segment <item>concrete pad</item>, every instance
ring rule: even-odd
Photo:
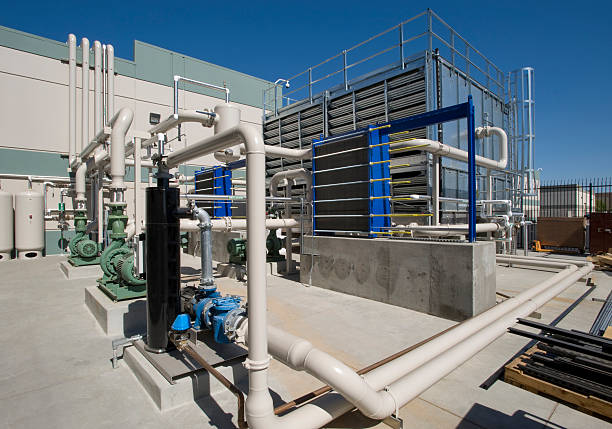
[[[223,277],[227,277],[231,279],[236,279],[243,282],[246,278],[246,266],[237,264],[229,263],[218,263],[216,267],[217,273]]]
[[[85,289],[85,303],[87,307],[105,333],[109,336],[118,337],[116,336],[128,337],[137,333],[142,333],[146,331],[146,298],[114,302],[96,286],[90,286]]]
[[[76,279],[93,278],[97,279],[102,277],[103,273],[101,268],[98,264],[85,266],[81,266],[77,267],[72,265],[69,261],[65,260],[66,261],[61,261],[58,265],[60,270],[68,280]]]
[[[305,238],[301,264],[300,275],[302,283],[309,283],[313,285],[458,321],[477,315],[495,305],[495,247],[493,242],[468,243],[356,238],[317,236]]]
[[[136,347],[129,347],[124,350],[124,360],[144,389],[149,395],[160,411],[164,412],[193,402],[208,396],[222,397],[228,395],[233,396],[219,381],[204,371],[200,371],[189,376],[177,379],[175,384],[170,384]],[[233,366],[220,366],[215,368],[231,381],[233,380],[236,372],[240,378],[245,379],[248,375],[240,363]]]

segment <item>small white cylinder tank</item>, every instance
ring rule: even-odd
[[[13,199],[13,194],[0,190],[0,262],[10,260],[12,251],[14,246],[14,222]]]
[[[237,125],[240,123],[240,109],[229,103],[224,103],[226,104],[221,104],[214,107],[214,112],[220,116],[217,122],[214,127],[214,135],[219,133]]]
[[[15,195],[15,247],[17,251],[17,257],[20,259],[31,259],[40,257],[44,248],[44,198],[42,194],[30,190]]]

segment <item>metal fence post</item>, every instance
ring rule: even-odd
[[[348,90],[348,86],[347,67],[347,51],[345,50],[343,50],[343,70],[344,84],[345,90]]]

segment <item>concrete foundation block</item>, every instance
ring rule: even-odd
[[[85,266],[76,267],[66,260],[58,264],[60,270],[66,278],[70,280],[74,279],[95,278],[101,278],[103,274],[102,270],[98,264]]]
[[[114,302],[96,286],[90,286],[85,289],[85,304],[106,334],[113,337],[128,337],[137,333],[142,333],[146,331],[146,299],[142,298],[117,302]]]
[[[182,406],[208,396],[213,396],[219,403],[218,399],[230,399],[234,396],[217,380],[204,371],[200,371],[191,375],[176,380],[176,384],[170,384],[159,372],[143,355],[136,347],[129,347],[124,350],[123,360],[130,368],[137,379],[161,412]],[[232,382],[236,383],[235,379],[246,380],[247,373],[240,363],[232,366],[219,366],[215,368]]]
[[[495,305],[496,280],[495,275],[495,247],[493,242],[466,243],[354,238],[317,236],[313,238],[308,237],[304,240],[305,248],[300,260],[300,274],[302,283],[308,283],[312,274],[312,285],[395,305],[453,320],[461,321],[480,313]]]
[[[222,275],[221,276],[239,280],[242,281],[246,279],[246,266],[244,265],[229,263],[218,263],[216,269],[218,274]]]

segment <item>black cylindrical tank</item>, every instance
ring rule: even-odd
[[[146,191],[146,268],[147,290],[147,350],[155,352],[163,352],[169,347],[168,331],[175,318],[180,312],[180,230],[179,219],[177,211],[179,203],[179,188],[149,187]]]

